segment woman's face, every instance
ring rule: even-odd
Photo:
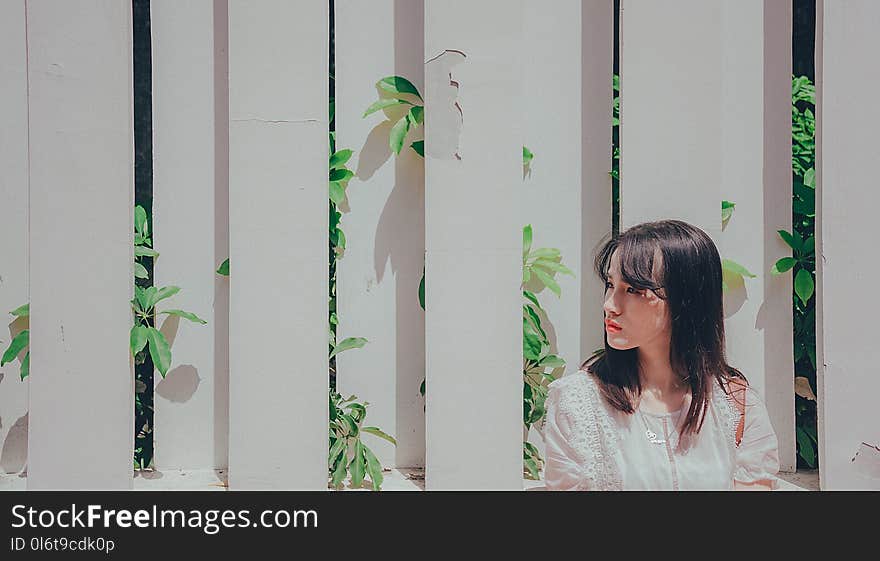
[[[609,277],[606,283],[604,304],[605,328],[608,343],[613,349],[626,350],[658,344],[668,344],[671,331],[671,324],[666,301],[660,298],[651,290],[638,289],[627,284],[620,276],[619,255],[616,250],[610,259]],[[656,272],[659,265],[660,251],[654,260]]]

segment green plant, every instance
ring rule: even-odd
[[[183,318],[195,323],[206,324],[207,322],[193,313],[178,309],[156,310],[156,304],[177,294],[181,289],[176,286],[157,287],[153,286],[142,287],[135,284],[135,298],[130,301],[134,315],[134,324],[130,332],[130,349],[136,360],[137,365],[144,361],[139,356],[147,348],[154,365],[164,378],[171,364],[172,356],[170,347],[164,335],[154,327],[156,318],[161,314]],[[138,205],[135,209],[135,256],[155,258],[160,254],[151,248],[146,211]],[[141,265],[143,275],[135,278],[144,279],[148,278],[145,267]]]
[[[531,224],[523,228],[522,278],[523,311],[523,421],[526,432],[532,425],[541,421],[546,413],[545,402],[547,395],[547,385],[555,379],[552,373],[555,369],[564,368],[567,362],[552,352],[552,345],[542,324],[542,317],[547,318],[546,312],[542,307],[535,292],[546,288],[561,298],[561,290],[555,278],[558,273],[574,276],[573,272],[561,263],[561,252],[554,248],[532,248],[533,230]],[[539,474],[544,462],[537,448],[527,441],[523,441],[524,476],[539,480]]]
[[[25,353],[20,364],[20,378],[22,381],[29,376],[29,328],[25,328],[14,336],[6,350],[0,359],[0,367],[12,361],[23,352]],[[18,318],[29,318],[29,304],[24,304],[9,313]]]
[[[371,480],[373,491],[380,491],[383,480],[381,464],[373,452],[361,439],[361,435],[365,433],[374,435],[396,445],[396,440],[375,426],[362,426],[367,414],[368,402],[359,403],[356,396],[342,397],[332,386],[329,396],[329,438],[328,475],[331,487],[339,490],[348,475],[353,487],[360,487],[366,475]],[[367,340],[360,338],[348,338],[339,343],[330,353],[331,359],[337,354],[346,350],[363,347]]]
[[[792,197],[793,231],[778,230],[779,237],[792,249],[792,255],[779,259],[770,270],[773,275],[793,273],[793,293],[792,297],[794,334],[793,349],[795,368],[795,391],[796,435],[798,455],[803,464],[811,468],[817,466],[818,448],[816,396],[812,388],[816,385],[815,296],[815,116],[815,87],[806,76],[792,77]]]

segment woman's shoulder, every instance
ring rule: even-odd
[[[579,393],[591,389],[596,383],[593,375],[583,369],[579,369],[567,373],[549,384],[548,387],[552,393],[564,394]]]

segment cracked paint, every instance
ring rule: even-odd
[[[880,446],[862,442],[851,461],[857,473],[863,476],[874,479],[880,479]]]
[[[463,51],[447,49],[425,62],[425,76],[426,98],[431,100],[430,132],[430,141],[425,143],[425,156],[447,160],[462,160],[460,141],[464,118],[460,98],[460,82],[453,77],[453,68],[464,62],[467,56]]]

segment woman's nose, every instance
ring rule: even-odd
[[[603,307],[606,313],[615,314],[615,315],[620,313],[619,307],[616,301],[614,289],[606,291],[605,299]]]

